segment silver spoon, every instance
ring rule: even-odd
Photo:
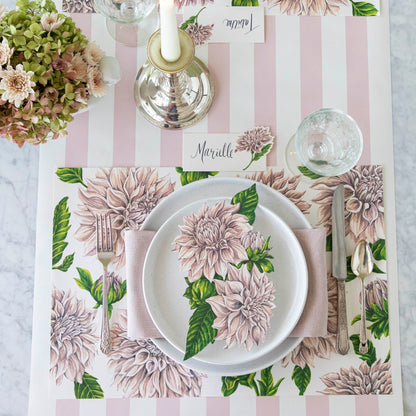
[[[365,290],[364,279],[372,273],[374,262],[371,249],[369,245],[365,240],[360,240],[354,250],[351,260],[351,268],[354,274],[361,279],[361,316],[360,339],[359,352],[363,354],[367,353],[368,349],[366,333],[366,324],[365,301]]]

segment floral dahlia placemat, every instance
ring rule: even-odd
[[[335,16],[340,15],[351,16],[375,16],[380,14],[380,0],[374,0],[355,2],[352,0],[269,0],[265,1],[251,0],[234,0],[226,2],[222,1],[206,0],[174,0],[179,12],[186,6],[206,6],[210,4],[229,4],[233,6],[263,6],[267,9],[269,13],[293,16]],[[92,0],[63,0],[62,5],[63,11],[71,13],[91,13],[96,11]]]
[[[333,190],[342,183],[346,191],[346,239],[349,256],[358,240],[365,239],[370,241],[376,263],[373,274],[366,281],[366,312],[369,343],[368,353],[364,355],[358,352],[360,309],[360,282],[348,269],[347,297],[350,344],[350,352],[344,357],[335,352],[337,320],[337,284],[328,272],[328,334],[324,337],[306,339],[282,360],[255,373],[231,377],[212,376],[191,370],[167,357],[148,339],[131,340],[127,337],[125,256],[123,229],[139,228],[151,210],[166,197],[192,181],[203,180],[218,173],[189,173],[173,168],[72,168],[58,169],[55,176],[53,232],[50,373],[50,397],[67,406],[65,399],[87,399],[203,397],[244,397],[269,396],[388,395],[393,392],[390,351],[388,303],[388,282],[385,241],[382,166],[356,166],[343,176],[329,178],[317,178],[306,171],[301,175],[292,176],[280,169],[240,176],[269,185],[293,202],[313,225],[325,227],[327,231],[327,256],[330,264],[331,207]],[[102,266],[96,258],[95,212],[110,212],[114,221],[116,258],[110,266],[109,306],[114,350],[107,356],[101,353],[99,347],[102,301]]]

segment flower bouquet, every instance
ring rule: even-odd
[[[103,77],[102,63],[105,53],[94,43],[88,41],[70,17],[58,13],[53,0],[16,0],[16,10],[9,11],[0,5],[0,137],[6,138],[14,142],[20,147],[25,143],[39,144],[66,134],[67,123],[73,120],[73,114],[86,107],[90,97],[102,97],[107,91],[108,86]]]

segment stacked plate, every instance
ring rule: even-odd
[[[230,202],[233,196],[253,185],[253,181],[237,178],[213,178],[189,184],[171,195],[154,209],[144,223],[142,229],[147,230],[158,230],[149,248],[145,261],[143,286],[146,305],[155,324],[164,338],[154,339],[154,343],[166,354],[176,361],[197,371],[227,376],[246,374],[265,368],[284,357],[300,343],[302,339],[289,336],[301,315],[306,301],[308,282],[306,262],[302,249],[292,230],[311,228],[307,220],[296,206],[280,193],[265,185],[256,182],[257,193],[259,197],[254,228],[264,236],[270,236],[270,253],[273,257],[274,271],[268,274],[268,278],[272,281],[275,289],[275,303],[269,329],[264,342],[248,351],[240,344],[225,350],[225,341],[218,340],[207,346],[195,356],[184,361],[188,323],[193,311],[189,307],[188,300],[183,297],[187,284],[179,267],[178,253],[173,251],[173,241],[180,232],[179,226],[183,225],[183,218],[200,210],[204,204],[211,206],[221,201]]]

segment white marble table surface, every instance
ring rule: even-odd
[[[29,387],[33,292],[35,247],[35,229],[39,148],[27,145],[20,149],[5,140],[0,140],[0,228],[2,236],[0,242],[0,416],[18,416],[27,414]],[[414,251],[416,244],[416,189],[414,185],[416,150],[416,3],[412,0],[390,0],[391,55],[392,75],[395,168],[398,262],[400,294],[400,315],[402,366],[405,416],[416,416],[416,399],[414,395],[416,388],[416,357],[414,350],[416,343],[416,286],[414,282],[416,266]],[[3,0],[3,4],[12,4],[12,0]]]

